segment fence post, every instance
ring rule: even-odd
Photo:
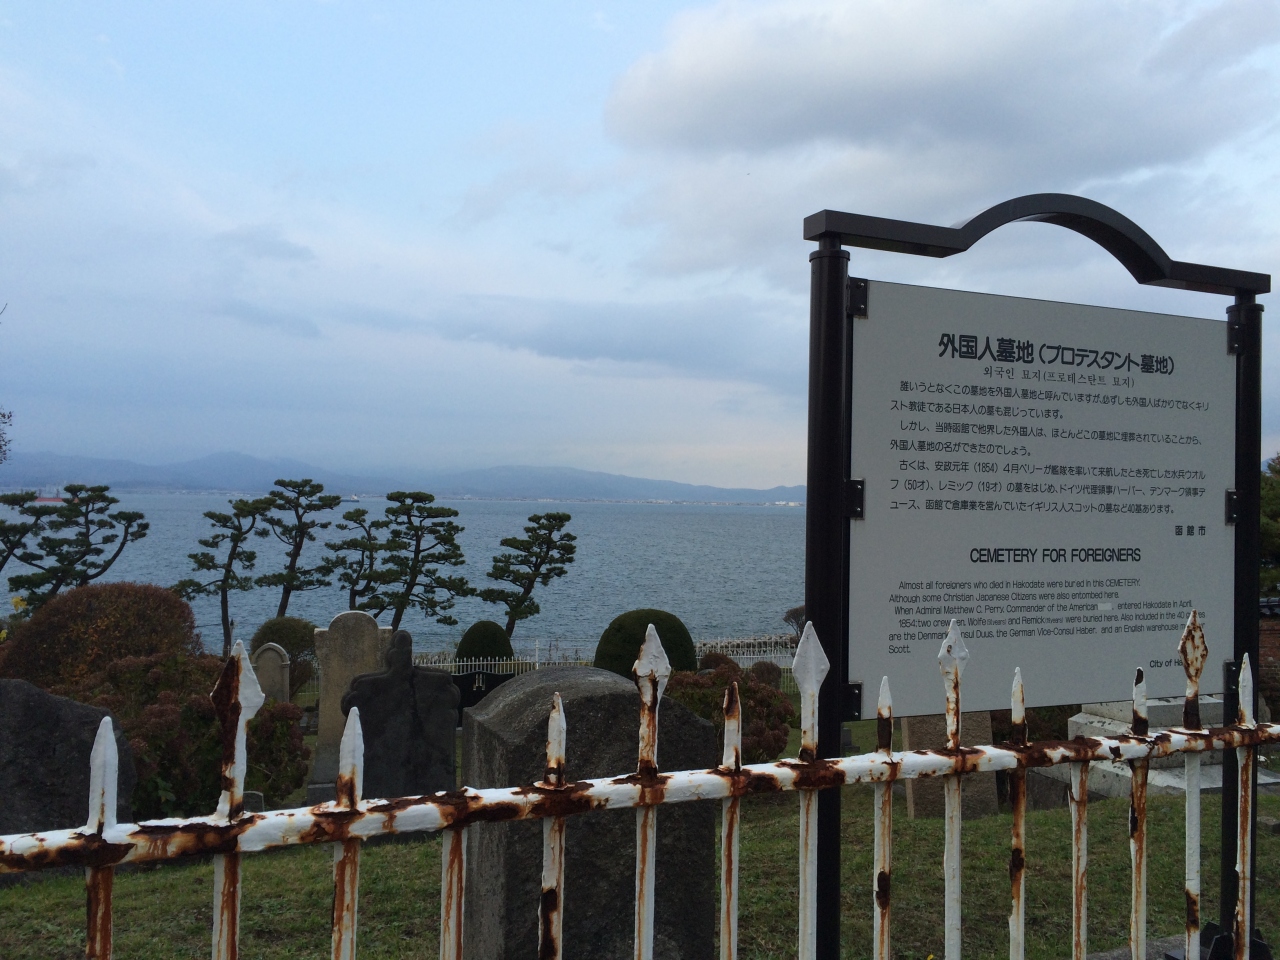
[[[1256,754],[1256,747],[1243,746],[1235,749],[1238,769],[1237,884],[1237,897],[1234,916],[1234,953],[1236,960],[1250,960],[1252,928],[1253,844],[1253,813]],[[1250,661],[1247,652],[1241,659],[1239,678],[1239,704],[1236,720],[1238,726],[1250,729],[1256,728],[1253,706],[1254,694]]]
[[[637,807],[635,937],[635,960],[653,960],[654,912],[654,885],[656,866],[656,833],[658,808],[650,802],[646,785],[652,785],[658,773],[657,754],[659,705],[672,669],[655,627],[650,624],[632,672],[640,694],[641,703],[637,775],[641,785],[641,806]]]
[[[214,818],[231,822],[243,815],[243,790],[247,766],[246,745],[246,725],[266,700],[241,641],[237,641],[211,695],[221,728],[223,788]],[[236,960],[238,952],[240,893],[240,853],[214,855],[214,881],[213,960]]]
[[[334,845],[334,896],[332,910],[332,960],[355,960],[358,917],[359,873],[362,840],[350,837]],[[340,745],[339,765],[336,781],[336,809],[355,812],[362,797],[364,748],[359,709],[353,705],[349,713]]]
[[[111,717],[106,715],[100,722],[91,753],[91,763],[88,818],[83,832],[100,838],[117,824],[118,754]],[[86,957],[90,960],[109,960],[112,956],[113,922],[113,907],[112,900],[114,869],[110,867],[88,867],[86,871]]]
[[[961,786],[959,774],[953,773],[943,778],[945,807],[944,870],[945,888],[944,919],[945,929],[945,960],[960,960],[962,942],[961,929]],[[938,656],[940,670],[943,676],[946,699],[947,750],[958,755],[960,747],[961,721],[961,677],[969,655],[956,621],[952,619]]]
[[[1200,952],[1201,836],[1201,760],[1199,752],[1189,752],[1184,755],[1185,789],[1185,895],[1186,907],[1184,949],[1184,960],[1198,960]],[[1191,732],[1203,729],[1199,709],[1199,681],[1207,659],[1207,647],[1197,613],[1192,610],[1178,646],[1186,677],[1186,692],[1183,711],[1183,728]]]
[[[565,834],[565,817],[559,816],[543,819],[543,852],[542,887],[539,908],[539,960],[560,960],[563,952],[562,932]],[[544,789],[558,790],[566,786],[565,755],[567,725],[561,695],[555,692],[548,720],[547,749],[547,764],[542,785]]]
[[[721,875],[720,947],[720,960],[734,960],[737,956],[738,930],[739,824],[740,798],[735,794],[722,800],[721,846],[722,850]],[[740,773],[742,764],[740,719],[741,709],[737,682],[733,681],[726,690],[723,705],[723,713],[725,723],[721,769],[735,775]]]
[[[1130,943],[1131,960],[1146,960],[1147,916],[1147,862],[1146,841],[1147,811],[1146,806],[1149,759],[1131,760],[1131,800],[1129,825],[1132,875],[1131,892]],[[1136,672],[1134,684],[1131,732],[1134,737],[1147,737],[1149,730],[1144,673],[1140,667]]]
[[[798,958],[802,960],[815,960],[817,955],[818,867],[818,791],[801,789],[799,793],[800,805]],[[793,661],[793,673],[800,691],[801,745],[799,756],[801,762],[812,763],[818,758],[819,692],[831,665],[810,621],[805,627]]]
[[[1011,883],[1011,911],[1009,919],[1009,960],[1023,960],[1025,953],[1025,825],[1026,803],[1026,767],[1022,764],[1020,755],[1018,767],[1010,772],[1009,789],[1012,817],[1010,866],[1009,871]],[[1027,729],[1025,717],[1025,696],[1020,668],[1015,668],[1011,697],[1012,742],[1019,746],[1027,745]]]
[[[873,908],[875,927],[873,960],[890,960],[890,915],[891,899],[893,770],[891,757],[893,732],[892,701],[888,677],[884,676],[881,683],[877,706],[877,750],[890,765],[890,778],[875,783],[874,814]]]

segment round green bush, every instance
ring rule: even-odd
[[[456,659],[461,660],[492,659],[514,659],[514,652],[504,627],[493,621],[483,620],[473,624],[467,629],[457,647]]]
[[[691,635],[680,619],[671,613],[657,609],[643,608],[621,614],[612,621],[602,634],[595,653],[594,666],[630,678],[648,627],[651,623],[656,629],[673,671],[696,671],[699,667]]]
[[[25,680],[44,689],[74,684],[106,668],[110,664],[126,657],[146,657],[162,653],[195,656],[204,653],[190,606],[173,592],[155,585],[123,582],[82,586],[54,596],[9,632],[3,664],[4,676]]]
[[[291,697],[316,674],[317,664],[314,643],[315,625],[309,621],[301,618],[285,616],[271,619],[262,624],[250,640],[250,652],[254,653],[267,643],[275,643],[288,653],[290,660],[290,693]]]

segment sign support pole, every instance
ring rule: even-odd
[[[813,624],[831,666],[819,692],[818,757],[838,757],[841,748],[842,694],[847,678],[847,614],[849,533],[841,499],[849,468],[849,426],[847,420],[847,358],[849,346],[846,293],[850,255],[835,238],[823,238],[811,256],[811,301],[806,518],[805,616]],[[817,952],[819,960],[840,960],[840,790],[821,790],[818,797]]]
[[[1234,618],[1233,657],[1227,666],[1230,676],[1224,678],[1224,726],[1234,723],[1238,700],[1238,669],[1246,653],[1254,676],[1255,716],[1257,704],[1259,649],[1260,493],[1261,449],[1261,331],[1262,309],[1252,291],[1238,290],[1233,305],[1227,309],[1229,345],[1236,357],[1236,412]],[[1236,838],[1238,827],[1237,763],[1233,751],[1223,751],[1219,924],[1210,946],[1209,958],[1234,956],[1232,936],[1234,909],[1237,897]],[[1251,810],[1251,830],[1256,830],[1256,810]],[[1253,795],[1257,795],[1256,766],[1253,775]],[[1258,916],[1251,903],[1251,916]]]

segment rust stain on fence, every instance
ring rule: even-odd
[[[215,864],[214,960],[237,960],[239,954],[238,949],[240,882],[240,853],[232,853],[219,856]]]
[[[86,906],[87,920],[86,957],[90,960],[110,960],[112,953],[112,899],[114,870],[108,868],[89,868],[86,872]]]
[[[544,889],[541,894],[539,906],[539,947],[538,954],[539,960],[554,960],[561,955],[556,920],[560,906],[559,891],[554,889]]]
[[[229,657],[210,696],[214,706],[220,729],[221,773],[221,790],[228,791],[233,790],[236,746],[236,735],[241,709],[239,694],[240,666],[236,657]],[[242,811],[234,808],[230,813],[233,818]]]

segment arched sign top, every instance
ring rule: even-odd
[[[805,240],[833,239],[844,245],[941,258],[965,251],[994,230],[1010,222],[1039,221],[1065,227],[1093,240],[1114,256],[1139,283],[1228,295],[1269,293],[1270,275],[1173,260],[1144,230],[1115,210],[1091,199],[1065,194],[1046,193],[1029,195],[1002,202],[953,228],[828,210],[823,210],[804,219]]]

